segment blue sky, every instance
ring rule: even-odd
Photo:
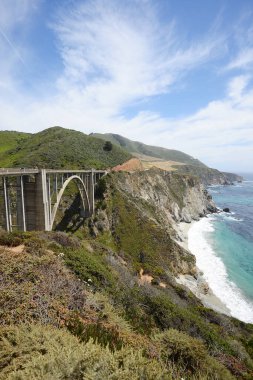
[[[253,171],[253,0],[91,0],[0,0],[0,129],[35,132],[57,125],[89,133],[94,132],[112,132],[150,144],[181,150],[198,158],[210,166],[223,170],[244,171]]]

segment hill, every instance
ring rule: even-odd
[[[75,169],[80,168],[105,168],[114,166],[122,163],[131,158],[131,154],[122,149],[120,146],[113,145],[111,150],[105,149],[105,142],[101,139],[84,134],[84,133],[58,127],[54,127],[35,134],[24,134],[17,132],[0,132],[0,167],[39,167],[60,169],[61,168],[71,168]]]
[[[20,144],[21,144],[32,135],[28,133],[27,133],[12,131],[0,131],[0,164],[1,166],[5,166],[4,162],[8,162],[9,158],[8,152],[13,150],[14,149]]]
[[[111,142],[120,146],[141,160],[145,168],[156,167],[169,171],[176,170],[183,174],[189,174],[198,176],[205,185],[222,184],[232,184],[233,182],[240,181],[244,178],[232,173],[221,172],[216,169],[210,168],[200,161],[187,154],[177,150],[170,149],[154,146],[147,145],[140,142],[134,141],[131,140],[116,134],[100,134],[94,133],[90,136],[95,136]]]
[[[137,141],[133,141],[117,134],[112,134],[108,133],[104,134],[92,133],[91,136],[98,137],[111,142],[120,146],[130,153],[135,153],[153,157],[161,159],[168,161],[174,161],[190,165],[198,166],[203,167],[207,167],[202,162],[194,158],[189,155],[177,150],[169,149],[164,148],[155,146],[147,145],[143,143]]]
[[[120,172],[109,174],[100,181],[100,190],[97,194],[95,213],[75,235],[57,232],[0,233],[0,273],[2,290],[0,300],[0,379],[118,379],[175,380],[179,379],[198,380],[219,380],[252,379],[253,357],[253,326],[204,307],[196,296],[176,281],[177,277],[185,274],[197,277],[195,258],[178,243],[174,222],[195,220],[204,209],[207,214],[213,208],[213,204],[197,178],[152,169],[133,173]]]
[[[241,182],[244,178],[234,173],[220,172],[219,170],[207,167],[199,167],[191,165],[173,165],[173,166],[179,173],[193,175],[198,176],[201,180],[206,186],[211,185],[229,185],[234,183],[235,182]]]

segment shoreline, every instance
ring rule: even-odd
[[[231,316],[231,312],[223,302],[214,294],[206,280],[205,280],[201,271],[196,265],[197,272],[196,276],[180,274],[176,279],[178,283],[185,286],[192,291],[195,296],[200,299],[200,300],[204,306],[212,309],[218,312],[226,315]],[[176,226],[176,230],[180,238],[177,242],[181,246],[195,256],[189,248],[188,233],[193,224],[198,223],[198,221],[192,221],[189,223],[181,222]]]

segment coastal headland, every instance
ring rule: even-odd
[[[253,326],[231,317],[228,310],[210,290],[196,265],[196,258],[187,247],[187,236],[189,227],[215,213],[217,209],[200,176],[175,170],[165,170],[165,166],[146,168],[143,161],[117,146],[106,144],[104,140],[89,136],[89,149],[94,143],[93,161],[98,169],[107,169],[108,174],[99,179],[96,187],[94,213],[80,222],[80,199],[72,187],[66,188],[52,231],[0,231],[0,268],[2,293],[0,298],[1,314],[0,341],[4,358],[1,362],[0,379],[23,378],[90,378],[169,379],[186,378],[190,380],[215,379],[251,379],[253,364],[252,340],[253,336]],[[32,166],[32,160],[37,159],[37,166],[50,164],[50,150],[43,156],[41,146],[50,146],[48,138],[62,137],[62,146],[68,146],[64,153],[60,151],[56,163],[62,167],[83,165],[86,158],[77,142],[82,140],[74,134],[73,145],[79,159],[74,163],[75,156],[71,148],[71,133],[57,128],[38,136],[27,136],[22,140],[9,140],[9,150],[2,150],[3,165],[15,161],[19,168],[23,162]],[[177,154],[177,160],[170,156],[173,165],[179,159],[191,159]],[[31,140],[39,150],[29,153]]]

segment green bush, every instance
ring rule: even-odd
[[[0,365],[1,370],[0,379],[9,380],[24,380],[31,379],[36,380],[69,379],[98,380],[103,379],[120,380],[152,380],[156,379],[171,380],[171,377],[167,370],[163,369],[160,363],[155,360],[149,360],[145,358],[140,350],[134,350],[127,347],[113,353],[106,346],[105,348],[91,341],[86,343],[82,343],[75,337],[66,331],[37,325],[28,326],[22,325],[19,327],[5,327],[0,330],[0,350],[1,354]]]
[[[8,233],[4,232],[0,234],[0,245],[2,245],[10,247],[15,247],[21,245],[23,241],[22,237],[20,237],[17,233],[13,232]]]
[[[4,245],[10,247],[14,247],[18,246],[23,243],[27,240],[31,238],[34,234],[34,232],[29,232],[15,231],[11,232],[1,231],[0,234],[0,245]]]
[[[108,152],[112,150],[113,149],[113,145],[110,141],[106,141],[103,147],[104,152],[105,151],[109,151]]]
[[[121,316],[120,310],[115,309],[108,298],[100,293],[90,293],[87,297],[85,306],[90,308],[90,313],[96,311],[96,322],[93,316],[93,323],[83,323],[77,315],[74,315],[69,321],[67,326],[69,331],[80,338],[83,342],[88,342],[91,337],[94,342],[98,343],[104,347],[109,346],[111,351],[118,350],[122,348],[124,342],[131,340],[133,333],[129,323]]]
[[[42,256],[46,251],[45,245],[45,241],[35,237],[32,237],[32,238],[28,240],[25,243],[26,252],[32,255]]]
[[[75,273],[78,277],[85,281],[91,280],[90,283],[92,285],[99,288],[106,286],[108,286],[108,290],[116,286],[114,275],[111,269],[107,265],[104,257],[102,253],[96,252],[90,252],[85,250],[85,248],[82,248],[78,250],[65,250],[64,259],[66,263]]]
[[[25,249],[22,254],[14,252],[7,253],[0,250],[0,275],[1,281],[0,304],[0,325],[4,325],[34,322],[45,324],[49,323],[58,326],[64,324],[72,311],[82,310],[85,302],[85,296],[81,282],[64,266],[62,260],[49,251],[42,255],[28,253]],[[37,241],[32,240],[36,246]]]
[[[153,317],[157,326],[162,330],[170,328],[174,328],[187,333],[196,338],[199,338],[205,341],[211,349],[219,350],[231,354],[235,354],[235,353],[229,343],[228,337],[224,337],[220,335],[221,330],[219,327],[203,319],[199,314],[197,308],[193,307],[181,307],[171,300],[169,296],[164,293],[160,293],[159,295],[151,295],[147,294],[145,300],[145,304],[149,307],[148,311]]]
[[[171,329],[157,335],[155,339],[159,341],[162,345],[162,351],[161,351],[163,359],[166,363],[169,360],[178,363],[187,370],[194,372],[198,370],[207,368],[207,353],[206,349],[204,345],[200,340],[193,338],[188,335],[175,329]]]
[[[103,199],[105,191],[106,191],[107,185],[106,179],[103,176],[98,182],[95,188],[95,197],[101,199]]]
[[[75,248],[75,249],[80,247],[80,242],[78,238],[74,236],[70,236],[66,233],[65,232],[57,231],[58,232],[51,233],[49,237],[51,239],[58,244],[60,244],[62,247]]]
[[[160,343],[161,357],[165,363],[173,362],[186,374],[197,374],[201,373],[209,379],[217,379],[226,380],[233,379],[233,376],[226,370],[224,366],[217,362],[214,358],[210,357],[203,342],[184,333],[174,329],[171,329],[159,334],[154,337],[154,341]]]

